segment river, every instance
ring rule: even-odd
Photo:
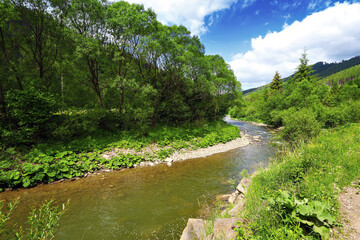
[[[240,179],[239,173],[244,169],[251,173],[260,167],[266,165],[273,152],[272,148],[266,144],[271,135],[266,128],[252,125],[248,123],[227,119],[227,123],[238,126],[246,134],[259,136],[261,141],[245,147],[214,155],[208,157],[176,162],[170,167],[165,164],[158,165],[151,167],[140,167],[107,173],[103,173],[78,180],[55,184],[47,184],[29,189],[21,189],[0,193],[0,200],[9,200],[20,197],[20,204],[13,216],[13,220],[20,224],[25,221],[31,206],[37,206],[45,200],[53,198],[57,204],[70,200],[70,205],[60,221],[60,227],[56,229],[55,240],[76,240],[85,239],[89,240],[112,239],[136,240],[149,239],[178,239],[189,218],[200,217],[204,212],[204,207],[213,203],[216,195],[229,193],[233,190],[227,179],[234,177]]]

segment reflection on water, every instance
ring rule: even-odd
[[[260,136],[263,141],[243,148],[202,158],[173,163],[171,168],[164,164],[155,166],[130,169],[95,175],[75,181],[57,184],[42,185],[31,189],[22,189],[0,194],[0,199],[8,200],[20,197],[21,203],[13,217],[20,223],[25,221],[30,206],[38,206],[43,200],[53,198],[59,203],[71,200],[68,210],[61,220],[60,226],[57,230],[55,239],[172,239],[178,239],[189,217],[199,217],[202,207],[214,199],[216,195],[227,193],[232,190],[227,180],[232,177],[240,178],[239,174],[241,170],[247,169],[250,174],[260,165],[265,164],[272,153],[272,149],[264,143],[269,139],[270,135],[265,128],[253,126],[249,124],[227,119],[230,124],[236,125],[248,134]]]

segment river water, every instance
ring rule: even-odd
[[[42,201],[54,198],[56,203],[62,203],[70,199],[70,205],[60,221],[60,227],[56,229],[55,239],[62,240],[76,240],[85,239],[89,240],[112,239],[136,240],[149,239],[178,239],[189,217],[195,218],[201,216],[205,206],[213,203],[216,195],[229,193],[233,190],[227,179],[234,177],[240,179],[239,173],[244,169],[251,173],[260,167],[266,165],[269,158],[273,153],[272,148],[266,144],[270,136],[268,129],[226,118],[227,123],[238,126],[246,134],[259,136],[262,141],[251,145],[224,153],[216,154],[209,157],[176,162],[170,167],[165,164],[158,165],[151,167],[141,167],[106,173],[102,173],[78,180],[55,184],[48,184],[29,189],[21,189],[0,193],[0,200],[10,200],[20,197],[20,204],[13,216],[13,220],[21,224],[25,221],[31,206],[38,206]]]

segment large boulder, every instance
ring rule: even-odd
[[[236,189],[240,194],[244,194],[245,195],[247,190],[251,183],[251,180],[245,177],[240,181],[240,183],[238,185]]]
[[[236,232],[237,222],[240,221],[244,221],[242,220],[243,219],[231,217],[233,218],[216,218],[214,221],[213,239],[234,239],[236,236]]]
[[[206,233],[206,225],[207,221],[201,219],[197,219],[189,218],[188,221],[186,228],[184,229],[181,237],[180,240],[193,240],[202,239],[205,237]]]
[[[229,215],[233,217],[239,215],[242,210],[244,209],[245,205],[245,199],[240,197],[236,200],[234,207],[228,212]]]

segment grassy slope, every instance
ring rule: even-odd
[[[126,167],[130,167],[142,161],[147,161],[162,160],[168,157],[176,150],[203,148],[214,145],[218,143],[224,143],[232,140],[240,136],[238,127],[228,125],[224,122],[213,122],[205,124],[200,127],[159,127],[145,134],[136,131],[130,132],[109,133],[95,136],[77,139],[70,142],[56,142],[44,144],[37,144],[29,149],[20,151],[21,150],[13,148],[3,149],[0,153],[0,188],[28,187],[44,182],[51,182],[62,179],[77,177],[81,176],[88,172],[93,172],[103,168],[114,169],[120,169]],[[118,148],[132,153],[124,154],[120,154],[110,159],[103,158],[102,153]],[[154,149],[154,151],[146,152],[148,148]]]
[[[276,157],[268,169],[260,171],[253,179],[252,184],[246,198],[246,209],[241,215],[250,222],[246,227],[240,228],[238,239],[319,239],[320,235],[313,230],[321,233],[323,239],[327,238],[329,229],[339,223],[339,217],[337,196],[342,188],[348,185],[360,176],[360,124],[351,124],[337,129],[325,130],[316,138],[309,143],[300,145],[295,151],[287,151],[285,155]]]

